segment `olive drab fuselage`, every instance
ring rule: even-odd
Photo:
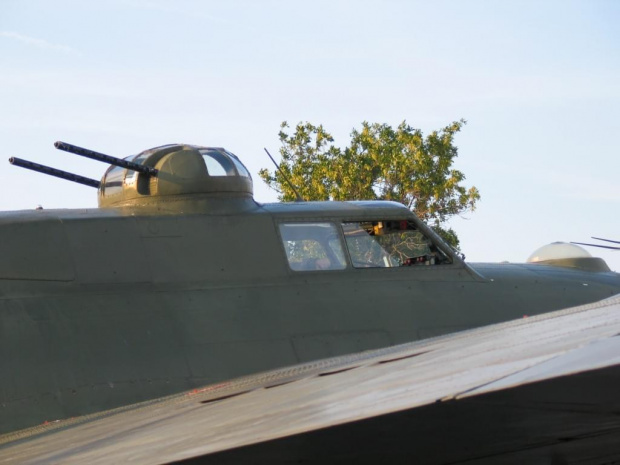
[[[252,200],[250,179],[234,161],[215,187],[201,184],[208,177],[192,174],[205,167],[196,158],[187,165],[165,156],[193,150],[174,145],[150,165],[158,171],[157,177],[109,170],[100,187],[100,208],[88,210],[42,210],[1,213],[0,227],[0,433],[129,404],[268,369],[331,356],[402,343],[599,300],[620,292],[619,274],[532,264],[467,264],[404,206],[391,202],[303,202],[261,205]],[[212,153],[225,171],[227,161]]]

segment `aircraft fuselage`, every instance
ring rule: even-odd
[[[402,343],[599,300],[620,292],[620,274],[609,272],[593,272],[531,264],[466,264],[443,245],[444,263],[407,266],[363,267],[356,263],[344,225],[407,220],[437,243],[438,239],[404,206],[389,202],[337,202],[259,205],[249,198],[232,200],[216,199],[179,209],[152,208],[42,211],[5,213],[0,216],[0,394],[0,433],[150,399],[242,375],[311,360]],[[336,231],[330,238],[343,252],[341,265],[327,269],[296,269],[285,248],[289,229],[297,226]]]

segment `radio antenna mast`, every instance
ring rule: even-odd
[[[304,201],[292,183],[287,177],[281,169],[277,163],[266,148],[264,148],[265,151],[269,157],[276,167],[279,172],[292,189],[296,196],[296,201],[298,202],[302,202]]]

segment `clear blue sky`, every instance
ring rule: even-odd
[[[261,148],[277,153],[280,121],[322,123],[343,147],[348,143],[350,130],[364,121],[397,124],[404,120],[428,133],[462,117],[469,122],[457,139],[459,150],[457,165],[483,195],[477,211],[452,221],[469,261],[524,261],[537,247],[553,241],[587,241],[591,235],[620,239],[620,26],[620,2],[611,0],[555,1],[222,1],[108,0],[104,2],[0,0],[0,138],[6,159],[15,155],[99,179],[105,166],[54,150],[53,141],[62,140],[121,157],[164,143],[179,142],[226,147],[241,158],[254,175],[256,200],[263,202],[276,200],[255,173],[262,167],[271,167]],[[96,190],[15,168],[0,159],[0,209],[96,207]],[[592,251],[620,271],[620,252]]]

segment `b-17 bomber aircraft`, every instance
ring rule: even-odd
[[[159,147],[121,159],[57,141],[58,149],[111,164],[99,181],[13,157],[10,163],[98,188],[98,209],[3,212],[0,220],[0,463],[336,463],[389,461],[393,463],[612,463],[620,461],[620,369],[620,274],[610,271],[603,260],[587,255],[559,256],[545,248],[525,264],[468,263],[405,206],[386,201],[258,203],[253,199],[252,178],[240,160],[226,149],[178,144]]]

